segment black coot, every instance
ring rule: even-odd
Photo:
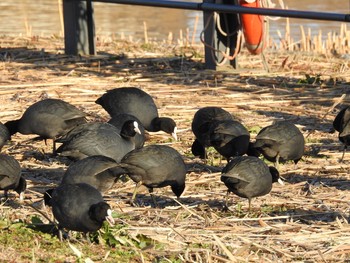
[[[272,188],[272,183],[277,182],[284,184],[279,177],[279,174],[276,168],[272,167],[268,167],[262,160],[256,157],[252,156],[240,156],[232,159],[226,166],[222,171],[221,180],[225,184],[228,189],[228,193],[231,192],[241,197],[249,199],[249,211],[251,206],[251,198],[261,196],[268,194]],[[227,198],[226,201],[227,204]]]
[[[64,156],[79,160],[94,155],[101,155],[109,157],[118,162],[124,157],[124,155],[135,148],[135,143],[133,139],[136,133],[140,133],[137,122],[133,121],[125,122],[121,131],[112,125],[107,123],[87,123],[78,126],[57,141],[63,143],[57,150],[57,152]]]
[[[275,123],[264,128],[260,131],[256,137],[256,141],[250,145],[251,148],[250,153],[255,151],[261,154],[268,160],[275,163],[277,168],[279,163],[280,162],[284,162],[289,160],[293,160],[295,164],[301,159],[304,153],[305,141],[303,134],[300,131],[294,124],[288,121],[279,121]]]
[[[198,110],[195,114],[192,123],[192,130],[196,138],[192,145],[192,152],[194,155],[204,159],[206,158],[205,149],[207,147],[212,146],[222,155],[227,158],[242,155],[247,152],[249,143],[250,135],[247,129],[238,121],[233,119],[233,116],[225,110],[219,107],[205,107]]]
[[[106,93],[96,100],[96,103],[101,105],[110,115],[112,118],[120,114],[125,113],[132,115],[139,119],[143,125],[145,129],[151,132],[163,131],[172,135],[177,140],[176,130],[177,131],[176,123],[173,119],[165,117],[159,117],[157,107],[153,99],[149,94],[138,88],[132,87],[124,87],[120,88],[116,88],[108,91]]]
[[[120,132],[125,122],[132,120],[137,122],[138,123],[138,127],[141,134],[139,134],[137,133],[134,138],[135,142],[135,148],[139,148],[143,147],[145,140],[145,130],[143,126],[139,120],[134,116],[129,114],[123,113],[125,114],[120,114],[112,117],[108,122],[109,123],[116,127],[119,131]]]
[[[94,187],[103,193],[109,190],[115,183],[118,179],[120,175],[124,171],[117,167],[118,163],[113,159],[105,156],[99,155],[90,156],[71,164],[63,176],[61,184],[67,184],[86,183]]]
[[[132,199],[132,202],[136,195],[136,190],[139,185],[144,185],[152,192],[154,188],[158,188],[167,186],[171,186],[173,193],[179,198],[185,188],[186,166],[179,152],[171,147],[164,145],[151,145],[138,149],[134,150],[125,155],[120,164],[123,168],[125,172],[133,181],[137,183]]]
[[[250,138],[250,134],[248,130],[239,122],[234,120],[226,120],[224,121],[218,121],[213,124],[209,132],[210,136],[210,144],[223,156],[227,159],[232,157],[239,156],[246,154],[248,150]]]
[[[2,123],[0,121],[0,151],[4,145],[5,145],[7,141],[11,139],[10,133],[6,126]]]
[[[340,161],[342,162],[348,145],[350,145],[350,107],[345,107],[347,108],[344,108],[338,113],[333,122],[333,126],[335,130],[339,132],[339,136],[338,134],[339,140],[344,144],[343,153]]]
[[[5,125],[13,136],[17,131],[22,134],[36,134],[42,139],[55,139],[65,134],[76,126],[86,122],[86,114],[74,106],[66,102],[59,99],[45,99],[37,102],[28,107],[20,119],[6,122]],[[54,151],[55,149],[55,143],[54,145]]]
[[[3,154],[0,154],[0,189],[4,190],[6,199],[8,190],[13,190],[17,192],[20,196],[20,201],[22,201],[24,197],[24,192],[26,188],[26,181],[21,175],[21,169],[20,165],[16,159],[15,159],[11,156]]]
[[[112,217],[112,211],[110,207],[103,199],[102,195],[97,189],[90,185],[82,183],[77,184],[63,184],[56,188],[52,192],[52,197],[50,201],[52,208],[53,214],[58,223],[60,229],[64,228],[68,230],[78,231],[86,233],[89,232],[95,232],[100,229],[104,221],[106,220],[111,223],[115,223]]]

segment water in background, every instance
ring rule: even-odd
[[[196,33],[196,41],[199,42],[199,34],[203,27],[202,14],[200,11],[185,10],[149,7],[124,5],[101,3],[94,3],[95,19],[95,24],[97,35],[112,36],[118,38],[122,37],[129,38],[136,40],[144,38],[144,21],[146,25],[149,39],[162,40],[166,39],[171,31],[174,39],[181,38],[181,31],[184,38],[187,29],[190,35],[193,35],[196,18],[198,22]],[[4,0],[0,2],[0,35],[39,35],[48,36],[53,34],[62,35],[62,22],[60,18],[59,5],[61,0]],[[350,5],[349,0],[329,0],[325,1],[313,0],[304,1],[296,0],[284,0],[284,4],[290,9],[296,9],[310,11],[337,12],[342,13],[350,13]],[[329,32],[334,31],[338,32],[340,27],[340,22],[319,21],[302,19],[303,20],[291,19],[290,24],[291,32],[295,39],[298,39],[300,35],[300,25],[303,25],[305,29],[311,28],[312,34],[317,34],[320,29],[325,35]],[[276,31],[279,30],[283,36],[286,26],[286,18],[281,18],[276,21],[270,21],[270,34],[273,38],[277,36]],[[275,7],[279,8],[279,4]],[[276,0],[272,2],[279,2]]]

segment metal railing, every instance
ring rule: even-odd
[[[97,2],[121,4],[133,5],[150,6],[164,8],[170,8],[203,11],[204,24],[210,24],[206,20],[215,12],[223,14],[239,14],[243,13],[270,16],[287,17],[308,19],[346,22],[350,22],[350,14],[345,14],[321,12],[293,10],[264,8],[256,8],[244,7],[237,4],[237,0],[224,0],[226,4],[215,3],[216,0],[205,0],[201,3],[177,1],[165,0],[63,0],[64,21],[65,33],[65,52],[68,54],[95,54],[94,29],[93,7],[91,2]],[[211,38],[215,37],[213,24],[204,30],[205,40],[211,42],[216,42]],[[212,69],[216,69],[215,61],[206,54],[206,67]],[[206,53],[211,51],[205,49]]]
[[[205,2],[201,3],[189,2],[166,0],[92,0],[95,2],[112,3],[119,4],[136,5],[169,8],[182,9],[202,11],[213,11],[223,13],[242,13],[263,15],[270,16],[286,17],[307,19],[324,20],[333,21],[350,22],[350,14],[345,14],[322,12],[309,11],[293,10],[285,9],[265,8],[261,8],[245,7],[237,5],[231,5],[212,3]]]

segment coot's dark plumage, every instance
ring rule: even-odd
[[[181,155],[176,150],[171,147],[163,145],[151,145],[138,149],[134,150],[125,155],[120,164],[123,168],[128,176],[135,182],[139,185],[144,185],[149,188],[150,192],[155,188],[170,186],[174,194],[178,197],[182,194],[185,188],[186,167]],[[136,187],[135,191],[132,199],[134,199],[136,194]]]
[[[112,118],[120,114],[125,113],[135,116],[136,118],[140,120],[146,130],[153,132],[159,131],[161,130],[172,135],[177,140],[176,133],[177,130],[175,121],[173,119],[165,117],[159,117],[157,108],[153,99],[149,94],[138,88],[132,87],[124,87],[113,89],[108,91],[98,99],[97,98],[96,103],[101,105],[110,115]]]
[[[304,153],[305,141],[303,134],[300,131],[294,124],[288,121],[279,121],[275,123],[264,128],[260,131],[256,137],[256,141],[250,147],[254,150],[261,154],[268,160],[276,163],[277,167],[278,167],[279,162],[284,162],[289,160],[293,160],[295,164],[301,159]]]
[[[233,119],[233,117],[229,112],[219,107],[205,107],[198,110],[195,114],[192,123],[192,130],[196,138],[192,146],[192,153],[196,156],[200,156],[200,158],[205,158],[205,147],[213,146],[220,154],[227,158],[228,158],[245,154],[248,149],[250,135],[247,129],[238,121]]]
[[[120,131],[112,125],[107,123],[87,123],[78,126],[57,141],[64,143],[56,151],[62,155],[70,157],[79,160],[94,155],[101,155],[109,157],[118,162],[121,160],[124,155],[135,148],[135,142],[132,140],[136,133],[140,133],[137,122],[133,121],[127,121],[123,126],[122,130]]]
[[[52,192],[52,197],[50,201],[54,217],[58,221],[60,229],[64,228],[68,230],[78,231],[86,233],[89,232],[94,232],[100,229],[104,221],[114,222],[111,214],[112,212],[110,207],[103,199],[102,195],[97,189],[90,185],[82,183],[77,184],[63,184],[56,188]]]
[[[256,157],[252,156],[240,156],[232,159],[226,166],[222,171],[221,180],[225,184],[228,189],[228,192],[232,192],[237,195],[241,197],[249,199],[249,211],[251,204],[251,198],[261,196],[268,194],[272,188],[272,183],[277,182],[283,183],[279,178],[279,174],[277,170],[273,167],[269,167],[260,159]]]
[[[93,155],[95,156],[90,156],[71,164],[68,168],[64,175],[62,179],[61,184],[67,184],[86,183],[94,187],[103,193],[110,189],[115,183],[118,179],[120,175],[124,171],[117,167],[118,163],[113,159],[105,156],[99,155]]]
[[[350,145],[350,107],[345,107],[347,108],[344,108],[338,113],[333,122],[333,126],[335,130],[339,132],[339,140],[344,144],[343,153],[340,161],[344,160],[343,159],[348,145]]]
[[[24,192],[26,188],[26,181],[21,175],[21,169],[20,165],[16,159],[15,159],[11,156],[3,154],[0,154],[0,189],[5,191],[5,197],[7,197],[7,194],[8,190],[13,190],[17,192],[20,196],[20,201],[22,201],[24,196]]]
[[[137,133],[134,138],[135,142],[135,148],[139,148],[143,147],[145,140],[145,130],[141,122],[134,116],[129,114],[124,113],[112,117],[108,122],[109,123],[116,127],[120,132],[125,122],[132,120],[137,122],[139,126],[138,127],[141,134],[139,134]]]
[[[244,155],[247,151],[249,146],[250,136],[249,132],[240,122],[233,120],[226,120],[224,121],[218,121],[213,124],[210,130],[210,144],[223,156],[228,159],[232,157]]]
[[[229,120],[233,120],[233,118],[231,114],[225,110],[219,107],[203,107],[196,112],[193,118],[191,126],[192,127],[192,131],[194,134],[196,138],[203,146],[207,146],[210,145],[210,132],[209,132],[213,122],[220,121]]]
[[[7,141],[11,139],[10,133],[6,126],[2,123],[0,121],[0,151],[4,145],[5,145]]]
[[[28,107],[20,119],[6,122],[5,125],[12,135],[18,132],[22,134],[34,134],[39,135],[40,138],[45,139],[55,139],[65,134],[73,128],[78,125],[86,122],[85,118],[86,114],[74,106],[66,102],[59,99],[45,99],[37,102]]]

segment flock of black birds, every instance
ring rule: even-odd
[[[60,229],[88,232],[98,231],[105,220],[112,223],[111,208],[103,198],[103,194],[111,188],[121,176],[127,175],[137,184],[130,202],[134,203],[138,187],[143,184],[152,192],[154,188],[169,186],[178,199],[184,191],[187,171],[185,163],[180,153],[170,146],[153,144],[145,146],[146,132],[164,131],[177,139],[175,122],[172,118],[159,117],[157,108],[151,96],[140,89],[132,87],[124,87],[110,90],[96,100],[109,114],[111,118],[108,123],[96,122],[87,122],[85,113],[67,102],[57,99],[45,99],[37,102],[27,108],[20,119],[0,124],[0,150],[15,133],[39,135],[38,139],[53,139],[53,153],[68,157],[73,160],[67,169],[59,186],[54,189],[48,189],[44,195],[45,204],[52,207],[52,211]],[[211,147],[227,159],[227,165],[222,169],[221,180],[230,192],[249,200],[249,211],[251,206],[251,199],[269,193],[274,182],[282,182],[279,176],[278,167],[280,162],[293,161],[297,164],[304,154],[305,141],[303,135],[295,125],[288,121],[279,121],[262,129],[252,143],[248,129],[230,113],[219,107],[203,107],[195,113],[192,123],[192,129],[195,139],[191,148],[193,155],[204,159],[208,158],[206,148]],[[20,163],[10,155],[0,154],[0,189],[4,190],[6,199],[8,190],[15,190],[22,200],[27,181],[22,177]],[[350,142],[350,108],[345,108],[338,113],[332,126],[339,132],[339,139],[344,145],[344,153]],[[274,163],[274,167],[267,165],[259,155]],[[56,141],[61,144],[56,150]]]

